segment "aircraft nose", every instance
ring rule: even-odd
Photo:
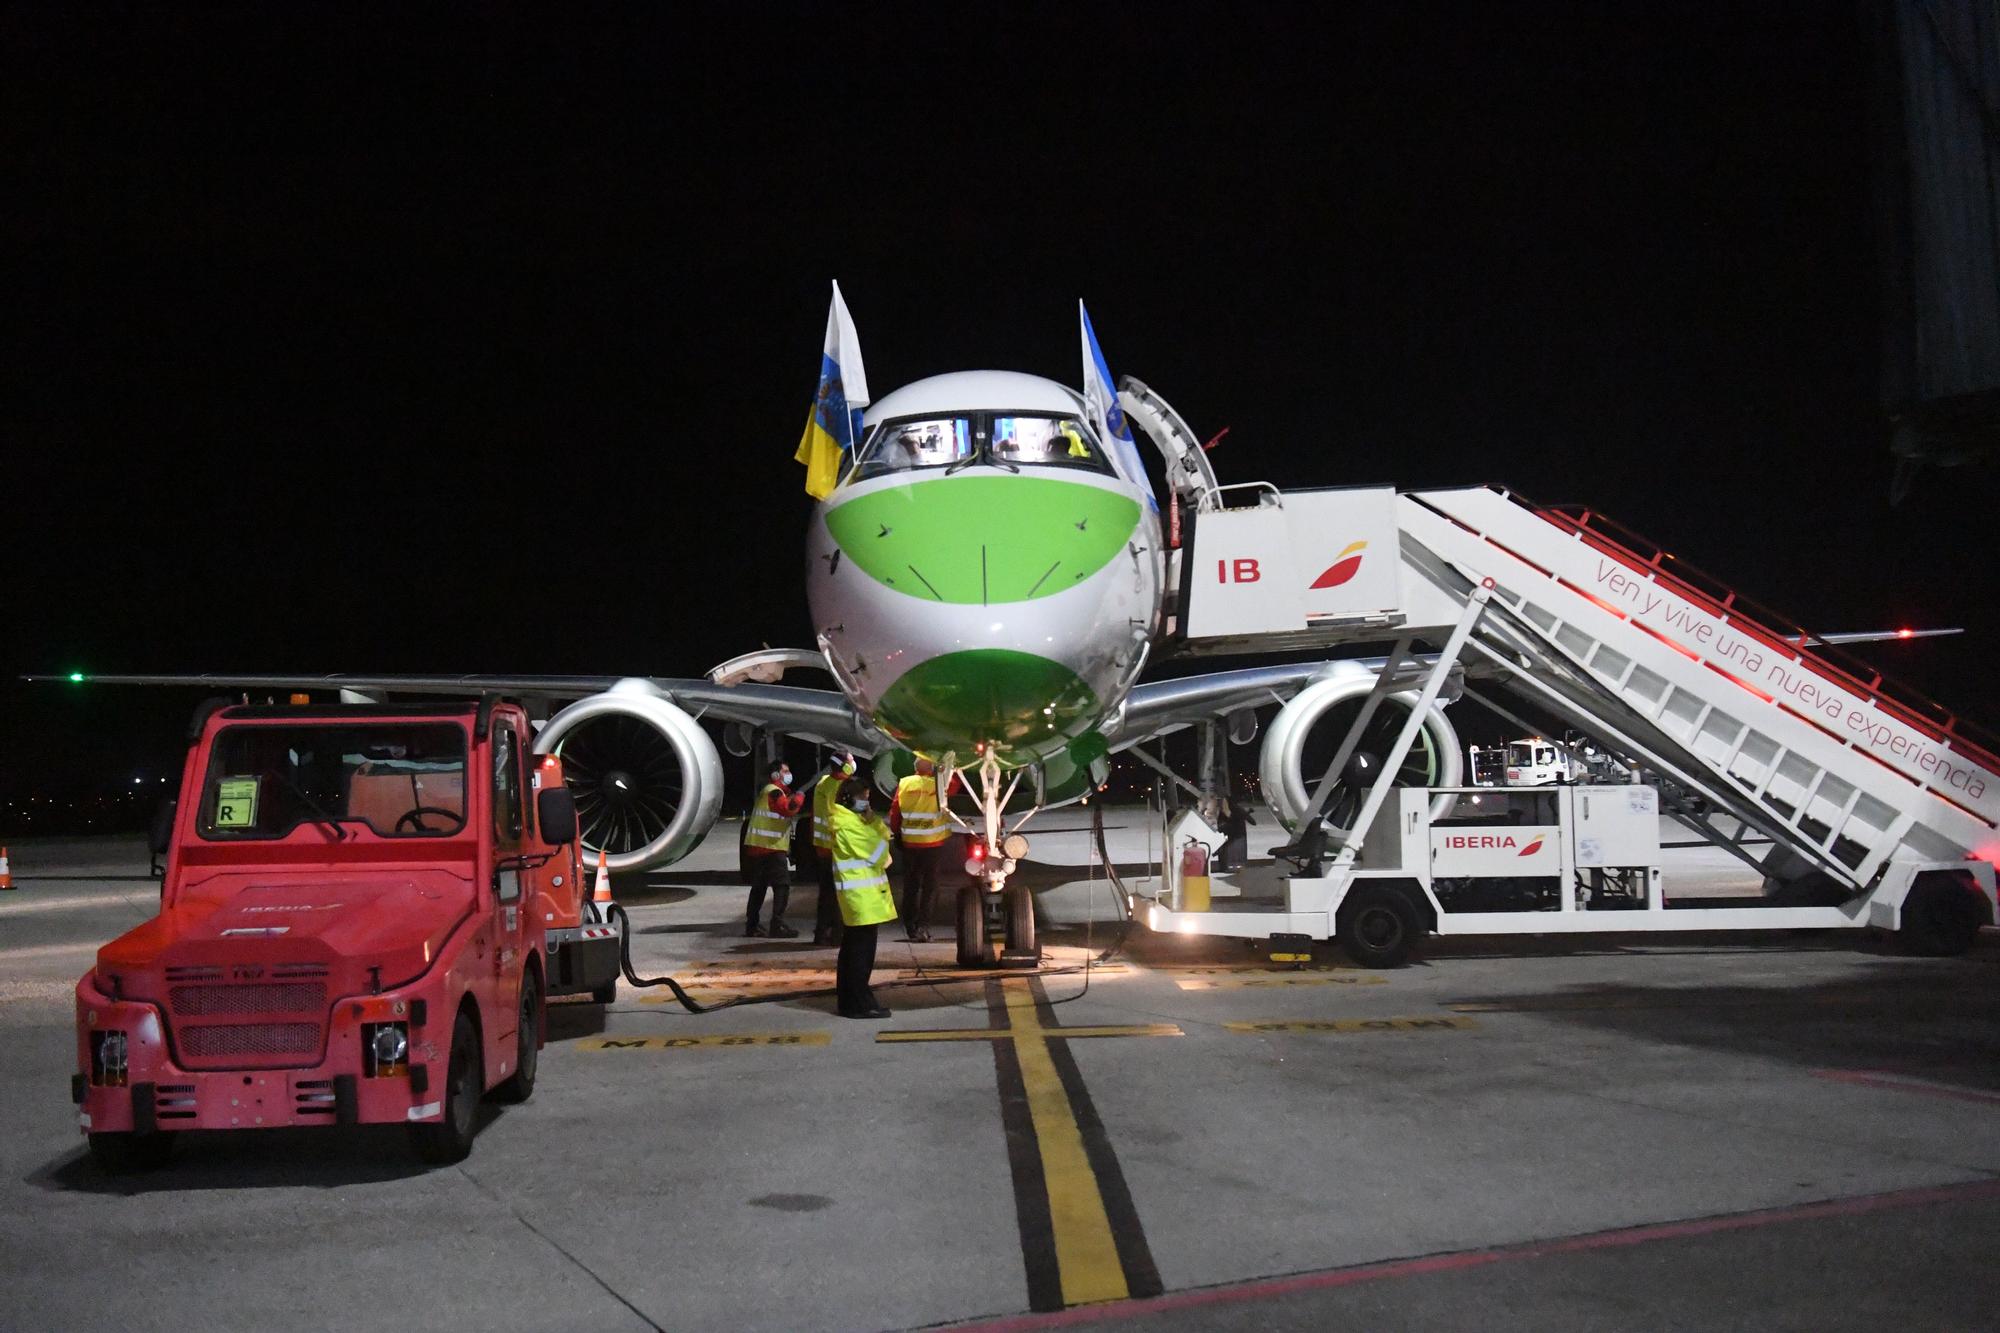
[[[1140,517],[1138,502],[1116,490],[1059,478],[989,473],[941,477],[859,494],[826,512],[827,527],[842,552],[873,580],[910,597],[944,603],[991,605],[1044,598],[1077,585],[1124,551]]]

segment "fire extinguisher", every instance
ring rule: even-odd
[[[1206,912],[1210,906],[1209,850],[1205,844],[1195,839],[1189,839],[1184,847],[1181,859],[1181,911]]]

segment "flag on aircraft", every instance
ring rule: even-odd
[[[870,400],[855,327],[835,281],[815,401],[794,459],[807,467],[806,490],[814,499],[824,499],[838,482],[843,454],[851,451],[860,439],[863,410]]]
[[[1149,503],[1157,510],[1157,503],[1152,496],[1144,467],[1128,422],[1118,402],[1107,363],[1096,338],[1086,309],[1080,299],[1079,304],[1085,396],[1121,469],[1131,481],[1147,487]]]

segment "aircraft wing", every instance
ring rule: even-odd
[[[565,701],[602,693],[625,677],[572,675],[368,675],[343,673],[298,675],[209,673],[178,675],[74,674],[25,676],[27,680],[86,684],[145,685],[214,690],[229,693],[278,693],[346,690],[371,695],[399,694],[473,696],[487,693]],[[888,741],[860,719],[838,691],[749,682],[722,686],[709,679],[647,678],[696,719],[741,723],[767,728],[868,757],[890,746]]]
[[[1119,751],[1194,724],[1210,722],[1238,711],[1287,702],[1307,685],[1336,673],[1362,668],[1377,673],[1387,664],[1385,658],[1375,657],[1263,666],[1145,682],[1132,688],[1121,717],[1105,730],[1111,751]],[[1402,689],[1416,689],[1435,660],[1435,654],[1414,654],[1404,662]],[[1455,665],[1444,692],[1446,700],[1459,695],[1463,670]]]

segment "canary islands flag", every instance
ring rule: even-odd
[[[806,491],[816,499],[825,499],[839,479],[843,454],[852,450],[860,438],[863,410],[870,400],[854,324],[835,281],[815,401],[794,459],[807,467]]]
[[[1107,362],[1095,336],[1087,311],[1080,299],[1079,310],[1082,340],[1084,395],[1121,470],[1129,480],[1147,489],[1147,502],[1157,511],[1157,502],[1152,495],[1145,470],[1127,419],[1119,404]]]

